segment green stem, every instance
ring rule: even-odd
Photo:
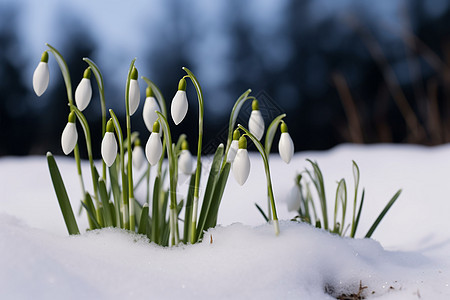
[[[177,232],[177,213],[176,211],[177,207],[176,192],[177,182],[176,165],[177,161],[176,159],[176,155],[173,150],[171,135],[169,126],[167,120],[164,115],[159,112],[157,112],[162,129],[166,138],[166,146],[169,164],[169,179],[170,201],[169,225],[170,227],[170,240],[173,246],[179,243]]]
[[[233,107],[232,111],[230,115],[228,134],[227,142],[223,161],[221,169],[223,170],[224,167],[227,161],[227,158],[229,150],[231,146],[232,138],[235,124],[240,111],[240,110],[245,102],[245,101],[249,99],[248,95],[250,94],[251,90],[252,89],[249,89],[241,95],[236,101]]]
[[[278,235],[280,231],[279,227],[278,220],[275,203],[273,192],[272,184],[271,181],[270,170],[267,156],[264,148],[257,138],[241,125],[239,123],[238,128],[244,131],[247,136],[251,139],[257,148],[260,153],[262,157],[265,169],[267,183],[268,189],[268,194],[271,205],[272,215],[272,220],[274,227],[276,236],[277,235]]]
[[[130,225],[129,229],[134,232],[135,230],[134,202],[134,192],[132,172],[132,163],[131,130],[131,121],[129,107],[129,92],[131,76],[136,58],[131,62],[127,78],[125,97],[126,107],[126,116],[127,136],[128,158],[128,183],[129,201]]]
[[[127,185],[127,180],[125,174],[124,154],[123,135],[118,118],[115,114],[112,109],[109,109],[109,112],[113,121],[116,133],[118,138],[119,144],[120,165],[122,184],[122,199],[123,204],[122,208],[123,212],[123,228],[128,229],[129,227],[128,200],[128,196],[125,189]]]
[[[54,56],[58,64],[64,79],[69,105],[73,105],[73,97],[70,73],[66,62],[62,55],[53,47],[50,44],[46,43],[46,45],[49,49],[49,50]],[[84,185],[84,182],[82,174],[81,163],[79,151],[78,144],[76,144],[74,150],[74,157],[76,162],[77,170],[80,180],[83,198],[86,193]]]
[[[93,163],[92,147],[90,131],[88,123],[82,112],[72,104],[70,109],[75,112],[82,126],[85,135],[87,151],[90,165],[92,179],[93,183],[94,193],[94,201],[95,199],[97,210],[96,208],[97,216],[98,220],[100,220],[100,204],[98,194],[98,180],[96,174],[94,162]]]
[[[105,100],[104,87],[103,78],[101,73],[97,65],[90,59],[86,57],[82,59],[91,67],[91,69],[93,72],[96,79],[99,91],[101,108],[102,116],[102,139],[105,134],[106,130],[106,109]],[[106,181],[106,164],[102,159],[102,176],[105,181]]]
[[[197,161],[195,178],[194,191],[193,212],[192,214],[190,238],[192,245],[196,240],[196,229],[197,217],[199,194],[199,189],[201,170],[201,152],[202,148],[203,126],[203,116],[204,112],[203,95],[200,85],[194,74],[187,68],[183,66],[183,69],[188,75],[184,77],[189,77],[194,85],[197,93],[198,104],[199,108],[199,121],[198,138],[197,157]]]

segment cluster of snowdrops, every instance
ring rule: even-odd
[[[230,170],[239,184],[243,185],[249,176],[250,162],[247,150],[247,137],[253,142],[261,155],[265,168],[267,182],[268,200],[267,220],[274,225],[275,233],[280,234],[270,174],[268,157],[276,132],[280,127],[281,133],[278,145],[280,157],[288,164],[294,154],[294,145],[284,121],[285,114],[276,117],[266,129],[257,98],[250,96],[251,89],[244,92],[237,100],[231,112],[226,146],[220,144],[215,151],[204,191],[200,202],[201,157],[203,128],[203,94],[199,82],[189,69],[183,68],[187,75],[179,80],[178,88],[171,103],[171,117],[175,125],[180,125],[188,112],[188,101],[186,93],[187,78],[194,84],[199,105],[197,157],[196,162],[191,154],[185,135],[181,135],[176,142],[172,140],[164,98],[157,86],[149,78],[141,77],[147,84],[145,101],[142,116],[146,126],[151,133],[143,149],[137,132],[131,132],[131,116],[136,112],[140,102],[140,89],[135,60],[131,62],[127,77],[125,95],[126,127],[123,131],[114,110],[109,109],[110,117],[107,121],[103,78],[98,66],[88,58],[82,59],[87,63],[87,67],[73,97],[70,74],[64,58],[55,48],[47,44],[48,49],[44,53],[33,75],[33,87],[37,96],[41,96],[49,85],[49,53],[53,54],[60,68],[65,82],[69,107],[68,122],[62,133],[61,144],[64,153],[68,155],[73,152],[84,198],[80,201],[87,213],[90,229],[97,229],[105,227],[118,227],[146,235],[150,241],[163,245],[176,245],[181,242],[195,243],[201,240],[205,230],[216,225],[219,208]],[[91,135],[88,123],[82,112],[90,103],[92,96],[91,75],[96,78],[102,110],[102,140],[101,144],[102,170],[98,171],[93,160]],[[47,159],[54,188],[69,234],[78,234],[79,230],[64,183],[53,155],[48,152]],[[84,133],[90,166],[93,192],[86,191],[81,168],[76,120],[80,123]],[[240,109],[246,100],[252,100],[252,110],[248,123],[248,129],[236,123]],[[178,171],[190,175],[190,182],[187,194],[183,199],[177,199]],[[147,197],[143,204],[135,199],[134,190],[141,184],[147,184]],[[147,169],[139,180],[133,179],[133,167],[139,169],[145,165]],[[150,171],[153,167],[157,171],[154,181],[150,183]],[[180,231],[179,219],[184,219],[183,232]],[[264,146],[260,141],[266,133]],[[184,218],[179,216],[184,206]],[[169,188],[164,185],[168,180]]]

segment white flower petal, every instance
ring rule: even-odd
[[[78,136],[75,123],[68,122],[65,127],[62,134],[61,139],[61,144],[64,154],[67,155],[71,153],[76,145]]]
[[[279,153],[281,157],[285,163],[289,163],[293,156],[294,152],[294,145],[292,140],[288,132],[281,133],[281,134],[278,147],[279,147]]]
[[[145,155],[143,150],[141,146],[135,146],[132,153],[133,166],[137,168],[139,170],[144,165],[145,159]]]
[[[139,85],[137,80],[132,79],[130,80],[129,93],[129,110],[130,116],[134,114],[136,111],[139,105],[140,97],[140,90]]]
[[[227,158],[227,162],[233,162],[234,160],[239,147],[238,144],[238,140],[234,140],[231,142],[231,146],[230,146]]]
[[[162,153],[162,145],[159,133],[153,132],[152,132],[148,140],[146,145],[145,152],[147,159],[152,166],[156,164],[158,162],[161,157]]]
[[[143,111],[143,116],[144,122],[147,128],[150,132],[152,132],[154,123],[157,120],[158,116],[155,111],[160,111],[159,105],[154,97],[147,97],[145,100]]]
[[[92,94],[92,88],[90,79],[86,78],[82,78],[82,79],[76,89],[75,94],[75,101],[77,106],[80,111],[82,111],[87,107],[91,100]]]
[[[103,159],[108,167],[110,167],[114,162],[116,158],[117,154],[117,149],[118,149],[116,140],[113,132],[106,132],[102,141],[101,148],[101,154]]]
[[[297,185],[294,185],[289,192],[288,197],[287,195],[286,202],[288,211],[298,211],[300,208],[301,202],[301,198],[300,191]]]
[[[45,62],[40,62],[36,68],[33,74],[33,88],[37,96],[41,96],[46,90],[48,86],[49,80],[49,71],[48,64]]]
[[[193,159],[191,154],[189,150],[182,150],[179,157],[178,162],[178,167],[181,172],[187,175],[189,175],[193,173]]]
[[[188,108],[188,103],[187,99],[186,92],[182,90],[178,90],[173,99],[171,105],[171,115],[174,122],[177,125],[183,120],[186,115]]]
[[[233,163],[233,173],[236,180],[240,185],[243,185],[246,181],[249,175],[250,171],[250,161],[247,150],[245,149],[239,149],[237,152],[236,156]]]
[[[264,120],[261,114],[260,110],[252,110],[251,117],[250,115],[248,126],[250,133],[251,133],[260,141],[262,137],[265,129]]]

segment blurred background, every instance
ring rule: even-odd
[[[225,141],[229,115],[235,100],[249,88],[258,99],[267,125],[278,114],[287,112],[286,120],[297,151],[328,149],[340,143],[412,143],[432,145],[450,142],[450,0],[387,0],[369,1],[347,0],[274,0],[270,1],[208,0],[182,1],[178,0],[130,1],[106,0],[50,1],[0,0],[0,156],[45,154],[48,150],[61,155],[60,136],[67,121],[68,108],[64,83],[54,57],[50,55],[50,84],[45,94],[37,98],[32,89],[32,76],[47,42],[57,48],[66,59],[71,72],[73,89],[77,86],[87,65],[82,60],[83,56],[93,59],[103,72],[107,104],[124,120],[124,88],[130,62],[135,56],[139,74],[148,77],[160,87],[168,106],[177,89],[178,81],[184,74],[180,67],[185,66],[194,72],[202,85],[205,96],[204,152],[209,153],[221,142]],[[188,82],[189,113],[181,125],[173,128],[175,137],[185,132],[191,145],[196,143],[198,110],[195,91]],[[100,157],[101,121],[97,87],[93,79],[94,97],[85,112],[96,144],[94,155]],[[141,81],[141,103],[138,111],[132,118],[133,129],[138,131],[145,142],[149,134],[141,117],[146,83]],[[246,103],[238,120],[246,125],[251,110],[250,103]]]

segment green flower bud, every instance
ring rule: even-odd
[[[152,132],[157,133],[159,133],[160,129],[160,125],[158,121],[155,121],[153,125],[153,129]]]
[[[48,63],[49,56],[47,51],[44,51],[41,57],[41,62]]]
[[[114,124],[112,118],[110,118],[107,123],[106,130],[108,132],[114,132]]]
[[[239,149],[247,149],[247,140],[245,136],[241,136],[239,139]]]
[[[154,97],[154,94],[152,89],[149,85],[146,89],[146,97]]]
[[[181,78],[179,82],[178,89],[179,90],[186,91],[186,80],[183,78]]]
[[[281,121],[281,123],[280,127],[281,133],[287,133],[288,131],[288,127],[284,121]]]
[[[133,69],[131,73],[130,79],[135,80],[139,79],[138,78],[138,72],[136,68],[134,66]]]
[[[76,119],[76,115],[74,111],[73,111],[69,113],[68,120],[69,123],[75,123]]]
[[[239,129],[235,129],[233,133],[233,140],[239,140],[240,138],[240,133]]]
[[[89,67],[87,68],[86,68],[83,74],[83,78],[90,79],[91,77],[91,68]]]
[[[259,104],[258,99],[257,101],[256,99],[252,101],[252,110],[259,110]]]

